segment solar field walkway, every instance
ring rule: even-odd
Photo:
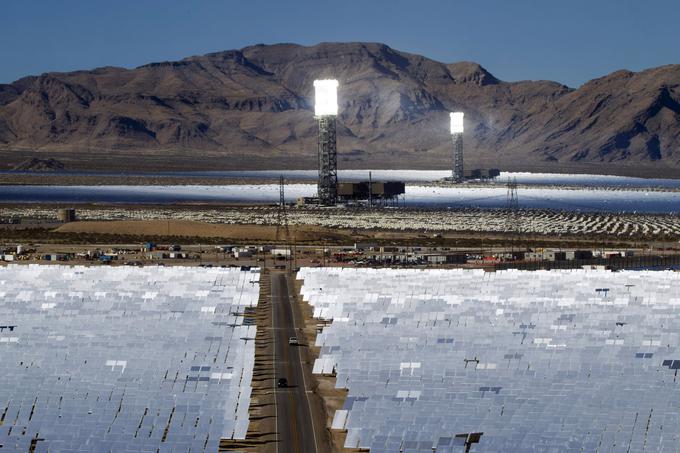
[[[258,303],[259,270],[207,269],[195,267],[80,267],[28,265],[0,268],[0,447],[0,451],[69,451],[98,452],[167,451],[188,452],[217,451],[220,438],[244,439],[247,431],[256,328],[244,314]]]
[[[470,440],[479,437],[469,451],[605,452],[678,451],[680,438],[680,273],[663,272],[552,271],[487,273],[475,270],[426,270],[303,268],[297,277],[304,280],[302,295],[314,308],[314,317],[334,320],[316,338],[322,352],[313,367],[316,374],[336,374],[336,387],[349,389],[343,409],[334,412],[333,429],[347,429],[346,447],[370,448],[370,452],[460,452]]]

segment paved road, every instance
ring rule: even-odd
[[[311,410],[308,390],[308,383],[305,379],[301,357],[301,349],[305,346],[289,346],[288,341],[290,337],[299,336],[296,330],[298,317],[289,297],[290,286],[287,274],[280,272],[271,272],[271,299],[272,303],[275,350],[275,377],[277,382],[279,378],[287,378],[289,388],[276,388],[276,405],[278,442],[276,451],[280,453],[320,453],[315,435],[315,428]]]

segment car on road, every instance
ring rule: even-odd
[[[290,337],[289,340],[289,345],[296,346],[298,346],[300,344],[297,337]]]
[[[280,378],[277,383],[277,386],[280,388],[284,388],[288,386],[288,383],[286,378]]]

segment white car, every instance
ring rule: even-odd
[[[299,345],[299,342],[297,337],[290,337],[289,340],[289,345],[295,345],[295,346]]]

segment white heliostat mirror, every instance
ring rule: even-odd
[[[315,115],[320,116],[337,115],[338,110],[337,97],[338,80],[326,79],[324,80],[314,80],[315,94]]]
[[[450,112],[450,118],[451,122],[450,124],[451,134],[464,133],[464,127],[463,123],[464,117],[464,112]]]

